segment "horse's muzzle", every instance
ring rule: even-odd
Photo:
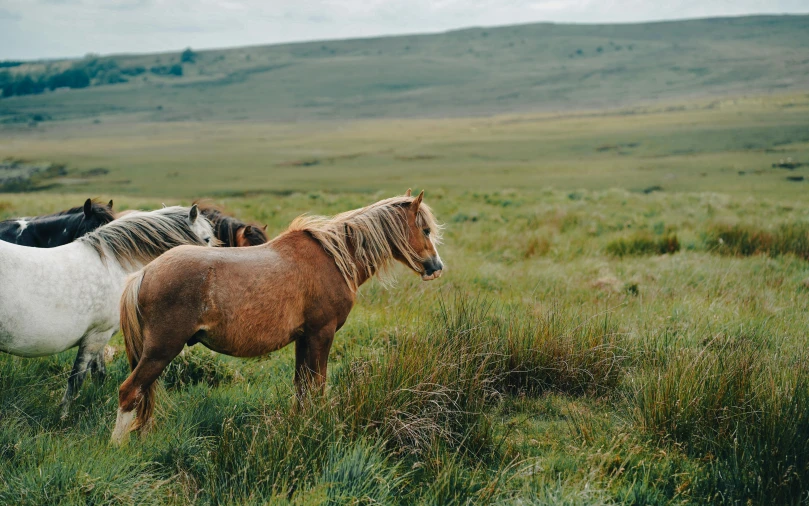
[[[429,259],[423,263],[424,272],[422,274],[422,280],[427,281],[431,280],[436,279],[441,276],[444,268],[444,266],[439,257],[436,256]]]

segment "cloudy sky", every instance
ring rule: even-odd
[[[25,59],[79,56],[89,53],[151,52],[181,49],[188,46],[199,49],[298,41],[440,31],[469,26],[486,26],[543,21],[589,23],[634,22],[638,21],[765,13],[809,13],[809,0],[552,0],[0,0],[0,59]]]

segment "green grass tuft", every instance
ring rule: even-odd
[[[676,234],[670,234],[660,237],[655,237],[650,234],[642,233],[638,233],[631,236],[619,238],[609,242],[606,246],[606,252],[611,255],[619,257],[630,256],[657,255],[676,253],[680,250],[680,244]]]

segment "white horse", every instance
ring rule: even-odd
[[[79,389],[89,369],[102,378],[105,374],[103,351],[106,344],[119,327],[119,305],[126,277],[170,249],[183,244],[212,245],[215,241],[210,222],[194,207],[169,207],[151,212],[132,212],[67,245],[49,249],[26,247],[0,241],[0,351],[23,357],[37,357],[55,354],[77,346],[78,352],[62,402],[62,417],[66,416],[75,392]]]

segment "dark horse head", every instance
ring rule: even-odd
[[[197,202],[201,212],[212,223],[216,237],[222,242],[221,246],[226,247],[239,247],[259,245],[263,244],[267,242],[266,229],[266,225],[262,227],[245,223],[233,217],[226,215],[223,210],[210,204]]]
[[[36,217],[29,217],[7,220],[0,222],[0,240],[25,246],[47,248],[65,245],[105,224],[111,222],[114,218],[112,210],[112,199],[106,206],[91,199],[87,199],[83,206],[73,208],[54,214]]]

